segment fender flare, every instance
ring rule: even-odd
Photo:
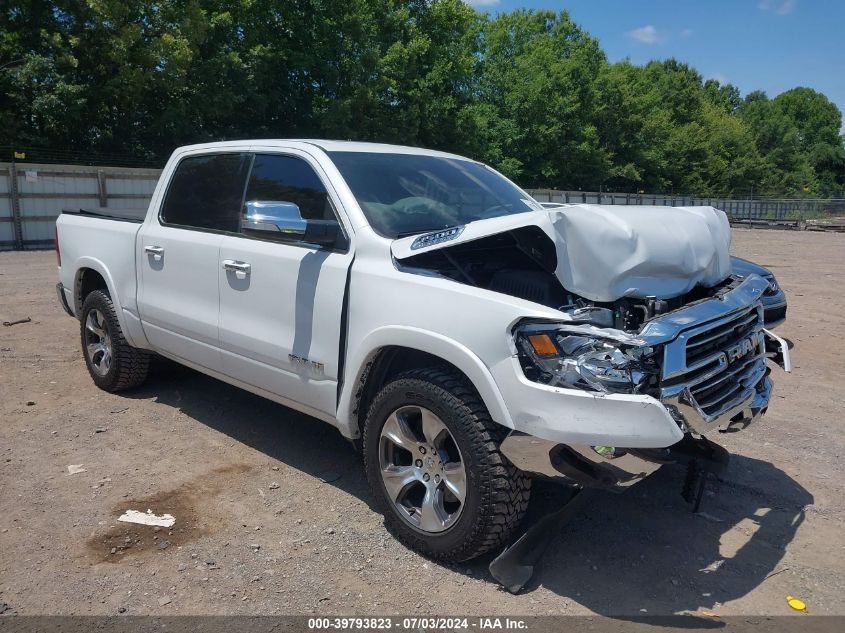
[[[83,256],[74,261],[74,284],[73,288],[74,296],[74,304],[76,304],[76,291],[82,269],[90,269],[95,271],[101,275],[105,282],[111,299],[115,308],[115,312],[123,334],[130,346],[136,346],[131,334],[131,330],[128,326],[123,309],[122,303],[113,278],[108,269],[103,262],[93,257],[87,256]],[[81,314],[76,316],[81,319]]]
[[[338,404],[337,418],[338,428],[345,437],[353,439],[360,435],[355,411],[361,381],[372,361],[381,349],[388,347],[406,347],[434,355],[452,364],[465,374],[479,394],[493,420],[509,428],[514,428],[510,413],[489,369],[471,350],[459,342],[434,332],[413,327],[399,326],[386,326],[370,332],[350,355],[341,395]]]

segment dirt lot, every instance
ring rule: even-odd
[[[82,362],[77,324],[56,305],[54,253],[0,253],[0,321],[32,316],[32,322],[0,329],[0,610],[25,614],[479,614],[657,614],[704,610],[718,614],[786,614],[786,595],[801,596],[815,614],[845,614],[845,555],[842,400],[845,395],[845,340],[841,333],[845,303],[845,235],[735,230],[735,252],[771,268],[790,297],[789,319],[779,332],[793,341],[794,374],[776,373],[776,394],[767,417],[742,433],[719,438],[734,455],[716,495],[705,498],[705,515],[693,515],[679,495],[684,472],[670,466],[623,496],[601,496],[563,530],[527,591],[515,597],[499,589],[486,572],[488,559],[451,568],[435,564],[405,549],[390,537],[371,506],[359,458],[348,443],[329,426],[186,369],[167,368],[136,392],[114,396],[95,389]],[[172,530],[125,526],[115,520],[127,508],[173,513],[178,521]],[[84,472],[68,474],[70,464],[82,465]]]

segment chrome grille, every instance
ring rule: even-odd
[[[749,395],[753,395],[754,386],[765,373],[765,366],[760,362],[764,357],[762,352],[755,355],[742,358],[727,366],[724,370],[712,377],[697,384],[690,386],[690,391],[701,409],[709,416],[717,416],[733,407],[737,402],[746,399]]]
[[[702,360],[729,348],[734,344],[751,335],[754,331],[759,329],[761,322],[759,311],[756,307],[752,308],[735,316],[727,321],[719,324],[712,329],[697,333],[687,338],[686,347],[686,358],[687,368],[692,367]]]
[[[762,331],[762,308],[757,303],[707,325],[688,330],[667,346],[667,354],[675,356],[678,361],[682,358],[683,369],[663,381],[662,390],[664,397],[683,393],[708,425],[724,415],[741,407],[752,399],[766,372],[765,347]]]

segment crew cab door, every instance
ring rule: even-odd
[[[159,212],[150,214],[139,232],[137,262],[140,280],[138,307],[145,335],[154,349],[218,372],[222,370],[218,333],[219,305],[220,247],[225,231],[237,232],[240,205],[251,157],[246,151],[186,156],[177,164],[160,204]]]
[[[345,235],[335,247],[320,247],[282,233],[261,235],[243,230],[238,234],[224,236],[220,248],[220,311],[219,334],[224,374],[273,394],[318,417],[332,420],[336,412],[346,287],[352,255]],[[249,202],[271,202],[298,208],[302,219],[309,220],[339,221],[337,199],[318,163],[305,153],[293,150],[283,154],[256,150],[244,197],[243,212]]]

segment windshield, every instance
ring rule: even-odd
[[[482,165],[466,160],[422,155],[358,152],[328,152],[331,158],[344,178],[371,225],[379,234],[392,238],[433,231],[464,224],[477,220],[525,212],[540,209],[539,205],[503,177]]]

